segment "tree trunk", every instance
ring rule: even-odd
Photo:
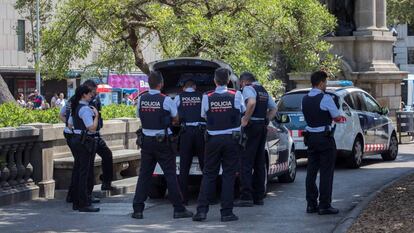
[[[6,83],[3,79],[1,75],[0,76],[0,104],[7,102],[16,102],[12,94],[11,94],[9,89]]]

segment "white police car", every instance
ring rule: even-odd
[[[221,61],[196,58],[176,58],[165,60],[157,61],[150,64],[150,70],[156,70],[162,73],[164,80],[164,89],[161,91],[173,98],[180,93],[182,88],[179,84],[180,78],[183,74],[192,74],[196,82],[198,91],[204,92],[215,89],[214,78],[214,70],[220,67],[226,68],[232,71],[231,67],[227,64]],[[288,122],[290,118],[282,119],[284,116],[279,116],[279,118],[274,120],[269,124],[268,128],[266,148],[266,164],[264,164],[268,175],[266,181],[277,177],[280,182],[288,183],[294,182],[296,175],[296,160],[294,151],[293,140],[290,136],[286,127],[280,124],[283,122]],[[166,192],[166,184],[161,167],[157,163],[153,176],[153,184],[150,190],[149,198],[159,198],[164,196]],[[199,166],[198,159],[195,155],[189,172],[190,176],[189,179],[189,185],[199,185],[202,177],[202,172]],[[229,88],[238,89],[239,85],[237,76],[231,71]],[[178,152],[176,159],[176,170],[178,176],[179,174],[180,158]],[[177,131],[176,127],[173,131]]]
[[[387,161],[396,159],[398,152],[398,143],[396,131],[391,120],[387,115],[388,109],[380,106],[374,98],[362,89],[352,86],[352,82],[348,81],[328,81],[328,86],[326,93],[330,94],[333,98],[342,115],[346,117],[346,123],[336,124],[336,128],[334,136],[338,152],[338,156],[342,156],[346,157],[347,165],[352,168],[359,168],[364,156],[381,154],[383,160]],[[284,94],[278,104],[278,109],[279,113],[284,113],[290,116],[290,122],[285,124],[294,140],[296,157],[301,158],[306,157],[306,147],[303,142],[303,137],[302,133],[306,127],[306,123],[301,108],[302,98],[310,92],[310,88],[306,89],[297,89]],[[330,87],[333,85],[337,87]]]

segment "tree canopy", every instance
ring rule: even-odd
[[[387,3],[387,8],[388,12],[387,18],[388,16],[388,22],[392,24],[405,24],[403,23],[413,24],[414,22],[414,0],[388,0]]]
[[[109,67],[122,71],[136,67],[148,74],[148,62],[144,57],[143,50],[151,42],[155,42],[159,52],[163,58],[190,56],[198,56],[206,58],[221,59],[232,65],[236,72],[248,70],[256,74],[262,80],[266,80],[271,71],[270,67],[276,50],[283,53],[290,68],[294,71],[310,71],[320,68],[334,69],[338,66],[335,58],[327,53],[331,45],[321,39],[324,34],[333,30],[337,20],[316,0],[155,0],[66,0],[58,3],[53,17],[42,34],[42,67],[50,77],[62,77],[74,61],[85,58],[90,52],[97,37],[101,43],[99,55],[94,62],[97,67]]]

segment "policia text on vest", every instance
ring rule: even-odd
[[[152,176],[157,162],[163,170],[169,193],[169,198],[174,208],[174,218],[188,218],[193,216],[193,213],[189,211],[184,207],[181,193],[176,175],[176,161],[175,156],[169,143],[167,143],[172,133],[171,129],[169,128],[172,124],[177,125],[178,121],[177,107],[170,97],[163,95],[160,91],[163,86],[163,79],[161,73],[156,71],[150,73],[148,81],[150,88],[148,92],[143,94],[138,98],[137,115],[141,120],[142,128],[138,133],[141,150],[141,166],[137,183],[135,194],[133,201],[133,211],[132,218],[139,219],[143,219],[143,211],[145,207],[145,201],[148,197],[149,189],[152,183]]]

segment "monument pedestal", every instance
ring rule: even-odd
[[[331,53],[341,56],[342,62],[342,72],[339,78],[353,81],[355,86],[359,87],[368,92],[376,98],[380,104],[389,108],[392,115],[399,109],[401,98],[401,80],[407,77],[408,73],[399,70],[393,61],[393,44],[396,39],[386,27],[386,0],[356,0],[355,11],[355,19],[357,30],[353,32],[353,36],[327,37],[324,39],[333,45]],[[289,74],[290,80],[295,82],[298,88],[310,86],[310,75],[298,74]]]

